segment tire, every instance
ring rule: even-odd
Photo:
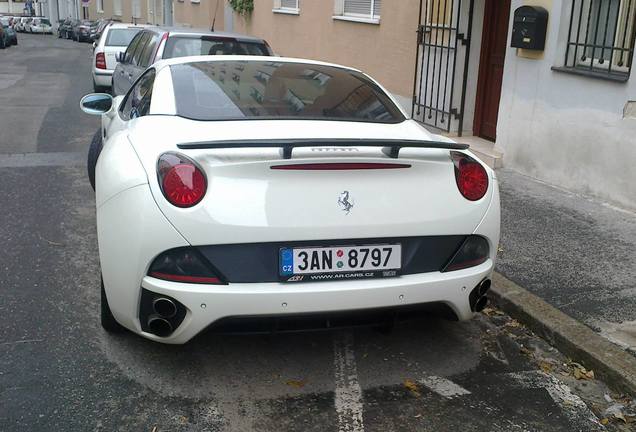
[[[102,327],[109,333],[123,333],[126,329],[122,325],[117,322],[112,313],[108,303],[103,282],[103,278],[101,281],[101,289],[100,312],[100,319]]]
[[[103,145],[101,130],[101,128],[96,131],[96,132],[91,142],[87,158],[87,169],[89,180],[91,186],[95,191],[95,169],[97,161],[102,149]]]

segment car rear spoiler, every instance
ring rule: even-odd
[[[411,140],[361,139],[263,139],[261,140],[232,140],[188,143],[177,144],[178,149],[218,149],[241,148],[268,148],[277,147],[282,149],[284,159],[291,159],[293,148],[321,147],[383,147],[382,152],[390,158],[398,158],[401,148],[427,148],[457,150],[466,150],[470,145],[437,141]]]

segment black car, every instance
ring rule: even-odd
[[[91,41],[91,30],[95,23],[94,21],[86,20],[81,20],[76,23],[73,27],[73,39],[78,42]]]
[[[95,24],[91,30],[91,40],[96,41],[100,38],[103,32],[104,28],[114,21],[111,19],[101,18],[103,19],[98,20]]]
[[[0,49],[4,49],[7,47],[11,46],[11,44],[9,40],[7,32],[5,30],[1,23],[0,25]]]
[[[62,21],[58,27],[58,37],[68,39],[74,39],[73,27],[79,22],[79,20],[70,18],[66,18],[66,19]]]

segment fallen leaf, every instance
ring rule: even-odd
[[[505,323],[505,327],[509,327],[516,328],[520,327],[521,325],[517,320],[513,319]]]
[[[553,365],[547,362],[543,361],[542,360],[539,364],[540,369],[544,372],[547,373],[548,373],[552,372],[553,368]]]
[[[491,307],[487,307],[482,310],[482,313],[488,316],[496,316],[494,315],[500,316],[505,314],[501,311],[497,309]]]
[[[305,386],[305,382],[301,380],[289,380],[285,383],[288,385],[295,388],[299,389],[304,387]]]
[[[609,419],[608,418],[604,418],[600,420],[600,423],[603,425],[607,425],[609,423]]]
[[[411,393],[413,395],[416,397],[420,397],[421,395],[417,383],[414,382],[408,379],[404,380],[404,385]]]

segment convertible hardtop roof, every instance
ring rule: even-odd
[[[225,62],[229,61],[234,62],[240,61],[253,62],[290,63],[298,63],[310,65],[318,65],[332,67],[363,73],[357,69],[337,64],[313,60],[299,58],[285,57],[261,56],[229,55],[202,55],[196,56],[179,57],[161,60],[153,65],[158,71],[168,66],[204,62]]]

